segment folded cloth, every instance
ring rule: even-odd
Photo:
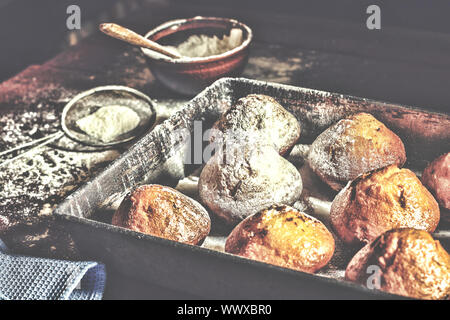
[[[5,245],[0,239],[0,300],[99,300],[102,298],[106,280],[105,265],[94,262],[81,262],[57,260],[29,257],[9,254]]]

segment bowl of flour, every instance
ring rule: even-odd
[[[151,71],[155,78],[167,87],[179,93],[191,96],[198,93],[215,81],[223,77],[235,77],[240,75],[248,61],[249,50],[253,35],[251,29],[246,25],[234,19],[211,17],[194,17],[194,18],[169,21],[148,32],[145,37],[162,45],[181,56],[181,58],[171,58],[145,48],[140,48],[147,61]]]

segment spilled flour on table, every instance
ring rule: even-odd
[[[0,179],[2,183],[0,187],[0,216],[6,216],[13,221],[20,220],[22,216],[34,215],[41,213],[50,213],[53,207],[92,175],[118,156],[118,150],[108,150],[94,154],[63,151],[46,147],[39,149],[27,156],[16,160],[0,171]]]
[[[46,146],[38,148],[24,156],[0,168],[0,217],[12,223],[20,221],[28,216],[34,216],[44,213],[50,213],[55,205],[61,201],[71,192],[111,161],[119,156],[119,152],[115,150],[110,150],[99,152],[81,152],[67,151]],[[5,150],[35,140],[59,130],[60,108],[39,103],[28,110],[18,109],[0,116],[0,151]],[[3,160],[16,156],[18,153],[12,153],[0,160],[0,165]]]
[[[280,57],[280,47],[275,45],[267,45],[255,44],[254,51],[258,51],[258,54],[252,55],[249,59],[249,63],[246,67],[243,74],[244,77],[252,78],[281,83],[290,84],[295,77],[296,74],[309,69],[313,68],[313,62],[311,58],[305,56],[300,52],[293,52],[288,58],[284,55]]]
[[[11,223],[19,222],[25,218],[45,214],[50,214],[55,207],[82,184],[96,175],[108,164],[117,158],[127,145],[118,150],[114,149],[91,152],[84,152],[70,151],[65,149],[75,149],[82,146],[66,137],[63,137],[56,143],[64,148],[58,149],[51,145],[39,148],[5,166],[0,168],[0,219],[6,219]],[[0,116],[0,152],[40,138],[60,130],[60,117],[64,102],[57,106],[41,103],[24,110],[19,108]],[[157,122],[161,122],[175,112],[181,109],[187,100],[163,99],[157,102]],[[0,163],[5,160],[18,154],[13,153],[0,159]],[[91,150],[83,147],[83,150]]]

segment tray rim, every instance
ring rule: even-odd
[[[86,185],[91,183],[98,177],[108,171],[115,163],[128,155],[129,151],[127,150],[107,166],[98,174],[92,177],[78,188],[61,202],[57,206],[53,211],[56,220],[60,219],[88,226],[97,229],[102,229],[114,233],[123,235],[130,238],[160,245],[171,248],[177,248],[221,259],[226,259],[234,263],[248,265],[266,270],[269,272],[280,272],[298,278],[322,282],[328,285],[350,289],[365,295],[375,297],[381,299],[411,299],[411,298],[386,292],[381,290],[373,289],[369,289],[361,285],[344,280],[340,280],[330,277],[307,273],[262,262],[230,254],[216,250],[186,244],[142,233],[84,217],[75,216],[58,211],[62,207],[83,190]],[[221,78],[206,88],[193,98],[184,104],[183,108],[154,128],[162,126],[173,118],[177,114],[182,114],[186,108],[195,108],[195,101],[200,99],[208,92],[219,88],[224,84],[228,85],[245,82],[251,85],[268,85],[276,89],[311,92],[322,96],[333,95],[354,101],[368,102],[379,105],[386,105],[399,108],[443,116],[450,118],[448,114],[395,103],[376,100],[339,93],[320,90],[316,89],[243,78]],[[156,130],[153,130],[146,135],[142,137],[133,144],[130,149],[138,144],[146,137],[151,135]]]
[[[383,105],[415,111],[420,112],[448,117],[450,121],[450,112],[441,112],[434,110],[428,110],[418,106],[392,102],[384,100],[375,99],[362,97],[349,94],[341,93],[332,91],[328,91],[312,88],[279,83],[238,77],[239,78],[222,78],[213,83],[212,85],[204,90],[205,91],[217,83],[220,84],[221,81],[239,81],[257,84],[265,84],[275,88],[277,87],[284,90],[288,89],[293,90],[299,90],[308,91],[322,95],[333,95],[352,100],[354,101],[369,102],[372,104]],[[190,103],[194,98],[188,102]],[[199,95],[203,93],[202,91]]]

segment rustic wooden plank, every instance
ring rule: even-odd
[[[193,2],[175,1],[176,5],[170,5],[165,2],[151,1],[146,8],[124,21],[144,34],[153,26],[169,19],[190,17],[198,15],[209,15],[235,18],[247,23],[254,29],[256,39],[265,42],[321,51],[361,56],[378,59],[389,59],[395,61],[405,61],[418,62],[429,65],[450,66],[450,37],[446,31],[450,28],[443,22],[438,25],[447,27],[434,30],[427,29],[426,21],[430,22],[431,18],[426,19],[421,15],[427,13],[425,9],[419,10],[417,3],[415,8],[404,1],[399,1],[404,4],[390,5],[383,13],[383,24],[381,32],[368,30],[365,23],[366,19],[365,9],[370,1],[359,1],[349,0],[342,2],[332,3],[328,1],[321,1],[311,10],[311,4],[300,1],[296,4],[285,5],[285,10],[277,10],[272,1],[270,3],[251,0],[246,2],[238,1],[227,2],[217,1],[208,5],[208,1],[197,0]],[[438,12],[439,8],[450,10],[450,2],[442,2],[434,11],[435,15],[434,20],[446,19],[444,12]],[[411,28],[411,23],[405,23],[414,19],[420,19],[419,25],[424,28]],[[400,25],[396,22],[401,15],[406,22]],[[279,5],[283,7],[283,0]]]
[[[450,26],[448,23],[448,14],[450,7],[450,3],[446,0],[429,0],[425,6],[423,0],[404,0],[388,1],[358,0],[341,0],[337,1],[329,0],[317,0],[313,1],[305,0],[279,0],[275,2],[272,0],[227,0],[226,2],[221,0],[189,0],[189,6],[202,7],[219,7],[247,13],[255,14],[263,12],[280,15],[294,15],[300,18],[304,17],[323,18],[332,19],[336,21],[342,21],[358,23],[364,21],[366,8],[370,5],[375,4],[379,5],[381,9],[383,25],[419,30],[446,33],[450,32]],[[171,6],[178,5],[186,5],[186,0],[165,0],[171,2]]]
[[[130,19],[126,19],[124,23],[143,33],[160,23],[169,19],[188,17],[198,15],[211,15],[235,17],[250,25],[254,29],[256,41],[267,45],[280,44],[279,50],[289,50],[307,54],[315,63],[313,67],[303,71],[298,79],[293,84],[398,103],[423,107],[448,113],[449,93],[447,87],[450,64],[450,35],[441,33],[418,30],[409,30],[395,26],[384,28],[382,32],[372,32],[367,30],[364,25],[343,21],[336,21],[329,19],[303,16],[295,12],[281,15],[245,8],[238,10],[222,3],[214,7],[201,5],[202,1],[186,4],[177,1],[177,5],[167,9],[166,4],[150,4],[147,10],[142,10]],[[272,55],[275,50],[268,50]]]

